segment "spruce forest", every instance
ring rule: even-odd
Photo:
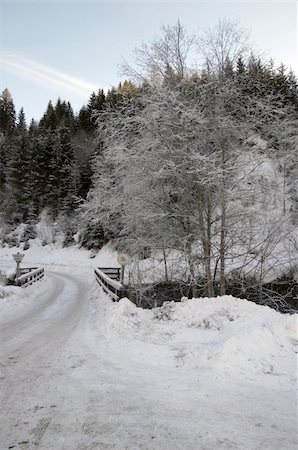
[[[79,245],[95,252],[109,241],[116,248],[129,254],[132,260],[132,281],[137,285],[147,281],[148,261],[157,267],[153,280],[179,294],[212,297],[229,293],[289,311],[296,303],[297,209],[298,86],[296,76],[284,66],[275,64],[252,53],[242,32],[236,25],[223,22],[203,36],[190,36],[179,22],[175,25],[163,28],[160,38],[135,50],[136,62],[134,67],[122,67],[126,80],[108,91],[93,92],[79,112],[75,114],[70,103],[60,98],[49,101],[41,120],[27,123],[24,110],[16,111],[8,85],[0,95],[0,237],[2,246],[20,246],[25,251],[37,234],[37,224],[44,223],[43,245],[51,244],[59,238],[63,246]],[[147,294],[148,305],[155,294]]]

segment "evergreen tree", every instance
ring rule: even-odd
[[[48,128],[52,129],[56,128],[57,124],[57,120],[55,110],[51,101],[49,101],[46,112],[45,113],[40,121],[40,127],[44,128]]]
[[[85,105],[81,110],[79,114],[79,122],[81,127],[85,130],[89,132],[94,132],[96,128],[95,119],[96,114],[104,109],[105,105],[105,95],[103,90],[99,90],[97,95],[94,91],[91,94],[86,108]]]
[[[0,138],[0,207],[1,205],[5,196],[5,188],[7,173],[7,162],[9,150],[10,142],[6,141],[4,137]]]
[[[23,107],[19,113],[14,135],[12,139],[12,145],[10,157],[7,167],[7,172],[6,189],[9,195],[8,196],[7,209],[11,211],[12,221],[26,221],[28,210],[28,203],[30,200],[31,194],[29,186],[29,178],[31,163],[31,154],[30,150],[29,139]]]
[[[246,69],[245,64],[242,57],[240,56],[237,61],[237,66],[236,71],[237,75],[243,75],[245,73]]]
[[[69,129],[65,127],[59,129],[60,153],[57,157],[59,166],[59,181],[60,191],[59,195],[61,200],[62,205],[69,210],[73,201],[74,196],[77,195],[76,181],[77,175],[75,168],[73,147],[71,141],[71,135]]]
[[[106,97],[106,102],[110,107],[114,107],[115,108],[119,102],[121,98],[121,94],[119,90],[114,87],[113,87],[109,90],[108,91]],[[121,91],[121,88],[120,89]]]
[[[78,125],[79,129],[87,131],[89,131],[91,127],[90,118],[90,112],[86,106],[83,106],[80,110],[78,116]]]
[[[56,121],[56,126],[62,127],[65,126],[69,128],[73,131],[74,131],[75,127],[75,122],[73,110],[70,103],[66,103],[64,100],[63,103],[59,97],[58,99],[54,109]]]
[[[32,119],[29,126],[29,134],[30,140],[38,131],[38,124],[34,121],[36,120]]]
[[[101,88],[96,95],[94,91],[91,95],[88,102],[87,107],[91,115],[94,111],[101,111],[104,109],[105,101],[105,95],[103,90]]]
[[[19,135],[26,135],[27,129],[26,120],[23,108],[22,107],[19,113],[17,122],[16,127],[16,134]]]
[[[31,147],[32,163],[30,175],[30,186],[32,194],[32,209],[37,217],[40,212],[41,212],[46,205],[46,202],[44,197],[46,193],[47,179],[47,173],[49,161],[45,154],[47,135],[46,133],[34,133],[31,138],[31,142],[30,143]]]
[[[4,89],[4,90],[0,96],[0,134],[2,134],[9,137],[13,134],[15,127],[16,116],[15,109],[12,97],[8,89]]]

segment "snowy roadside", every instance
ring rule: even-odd
[[[211,299],[198,299],[186,300],[180,303],[169,303],[153,310],[139,309],[126,298],[114,303],[109,299],[94,285],[90,300],[94,307],[97,333],[105,339],[104,350],[106,359],[119,370],[125,368],[125,378],[134,380],[134,395],[140,396],[144,401],[154,403],[154,419],[177,435],[177,442],[170,448],[166,442],[147,445],[149,449],[172,448],[191,449],[200,448],[208,450],[229,448],[251,450],[259,449],[274,450],[294,450],[297,444],[296,375],[297,351],[297,315],[283,315],[269,308],[228,296]],[[103,351],[99,341],[94,340],[93,345],[99,345],[98,352]],[[184,446],[180,445],[183,434]],[[141,422],[140,427],[147,427]],[[114,448],[124,448],[119,445]]]
[[[98,326],[108,339],[111,346],[114,341],[120,359],[122,354],[136,364],[142,363],[175,367],[192,368],[213,377],[236,376],[252,381],[267,377],[262,382],[271,383],[285,388],[295,383],[297,348],[297,315],[283,315],[269,308],[228,296],[220,298],[186,300],[180,303],[167,303],[153,310],[145,310],[137,307],[127,299],[123,299],[118,303],[113,303],[105,296],[99,294],[100,290],[94,282],[91,300],[96,306]],[[86,276],[92,281],[94,266],[117,266],[117,254],[107,246],[90,259],[90,252],[75,247],[59,248],[52,246],[43,246],[36,240],[31,242],[31,247],[25,253],[23,266],[36,266],[43,265],[46,269]],[[9,286],[0,286],[1,322],[5,320],[19,308],[38,302],[51,282],[45,275],[45,280],[25,289]],[[0,250],[0,270],[11,271],[14,265],[12,256],[18,249],[5,247]]]
[[[296,446],[295,348],[297,315],[283,315],[266,307],[230,297],[185,300],[180,303],[169,303],[153,310],[139,309],[126,298],[115,304],[101,291],[94,281],[91,289],[89,271],[82,260],[82,271],[69,263],[69,269],[73,274],[51,274],[44,282],[25,289],[5,287],[13,294],[0,300],[2,308],[10,317],[22,315],[21,306],[26,311],[42,299],[44,288],[49,287],[52,293],[48,301],[48,311],[42,309],[33,322],[29,313],[29,326],[21,329],[20,337],[9,324],[4,334],[11,333],[14,347],[9,350],[7,364],[11,406],[7,418],[10,432],[5,437],[10,442],[40,442],[34,437],[45,424],[48,428],[42,438],[41,448],[52,449],[53,441],[58,449],[100,448],[161,450],[230,449],[294,450]],[[14,426],[17,419],[19,424],[18,430]],[[40,381],[36,387],[36,374]],[[53,412],[51,405],[58,405]],[[28,365],[28,354],[32,360]]]
[[[33,285],[26,288],[24,288],[13,286],[0,286],[0,325],[5,322],[13,318],[24,308],[36,305],[42,298],[49,286],[49,281],[46,276],[45,278],[39,281]]]
[[[0,283],[0,324],[12,318],[21,311],[22,308],[28,308],[36,306],[44,296],[45,292],[50,289],[53,282],[47,276],[47,271],[54,271],[86,276],[92,280],[94,267],[102,265],[107,266],[117,266],[117,254],[107,246],[93,257],[90,251],[84,250],[77,247],[70,247],[62,248],[53,244],[51,245],[42,246],[39,240],[35,239],[30,241],[30,248],[24,252],[20,248],[12,247],[6,247],[0,248],[0,271],[8,275],[14,273],[15,269],[15,265],[12,255],[18,252],[24,253],[24,259],[20,267],[45,267],[45,278],[24,289],[16,286],[2,286]]]
[[[97,303],[97,319],[100,330],[104,333],[119,355],[124,355],[133,364],[159,365],[175,368],[188,368],[200,372],[200,377],[205,376],[212,379],[232,377],[241,381],[263,384],[291,390],[296,383],[297,345],[297,315],[281,314],[265,306],[227,296],[210,299],[198,299],[186,300],[180,303],[171,302],[153,310],[145,310],[137,307],[127,299],[123,299],[118,303],[113,303],[103,295],[98,295],[98,288],[94,287],[91,299]]]
[[[111,249],[108,245],[95,254],[87,250],[75,246],[62,248],[57,244],[50,244],[42,246],[39,239],[30,240],[30,248],[25,251],[16,247],[6,247],[0,248],[0,271],[8,272],[14,269],[15,265],[12,255],[18,252],[25,254],[21,267],[42,266],[50,270],[59,270],[65,272],[74,272],[87,274],[92,273],[95,266],[105,266],[118,267],[117,258],[117,253]]]

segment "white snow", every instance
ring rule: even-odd
[[[58,249],[53,246],[37,247],[32,246],[25,254],[24,266],[45,265],[47,274],[44,280],[24,289],[7,286],[0,288],[0,334],[3,339],[1,351],[3,393],[2,412],[5,427],[0,433],[4,448],[24,442],[20,447],[52,450],[55,442],[55,450],[110,449],[125,450],[199,450],[229,449],[240,450],[295,450],[297,445],[296,406],[297,315],[281,314],[269,308],[228,296],[209,299],[185,299],[180,303],[171,302],[153,310],[145,310],[138,308],[126,298],[114,303],[103,293],[93,278],[93,266],[116,266],[116,254],[107,247],[94,258],[89,258],[90,253],[76,248]],[[1,263],[0,269],[6,268],[15,249],[0,249]]]
[[[43,296],[48,286],[48,281],[46,277],[33,285],[24,288],[13,286],[0,286],[0,325],[8,320],[12,318],[22,310],[31,305],[36,303],[38,298]]]
[[[93,268],[102,266],[107,267],[119,267],[117,260],[117,253],[107,245],[97,253],[95,255],[90,251],[75,246],[62,248],[59,244],[49,244],[42,247],[40,239],[30,240],[30,248],[23,252],[21,248],[11,247],[13,248],[6,247],[0,248],[0,270],[7,271],[15,268],[15,264],[12,255],[18,251],[25,255],[21,267],[40,266],[53,270],[70,271],[82,271],[82,273],[89,273]]]
[[[283,315],[265,306],[260,306],[248,301],[234,298],[229,296],[215,298],[193,299],[178,303],[170,302],[153,310],[145,310],[138,308],[127,299],[121,299],[117,304],[99,299],[99,322],[109,339],[121,339],[121,349],[124,345],[124,340],[128,342],[125,354],[135,354],[134,346],[143,346],[142,356],[148,364],[152,364],[148,350],[148,344],[153,344],[153,364],[156,364],[156,355],[160,350],[163,357],[165,345],[167,348],[169,365],[175,367],[179,365],[199,370],[201,375],[212,377],[233,377],[273,385],[288,387],[296,383],[297,325],[297,315]],[[161,364],[166,362],[160,359]],[[139,355],[135,358],[139,361]],[[133,342],[133,349],[130,348]]]

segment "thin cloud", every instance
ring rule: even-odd
[[[23,57],[11,55],[0,56],[0,63],[2,68],[21,77],[24,77],[32,81],[43,85],[44,86],[52,86],[61,87],[69,91],[74,92],[79,95],[85,97],[93,91],[97,91],[99,87],[92,83],[80,79],[35,61]]]

